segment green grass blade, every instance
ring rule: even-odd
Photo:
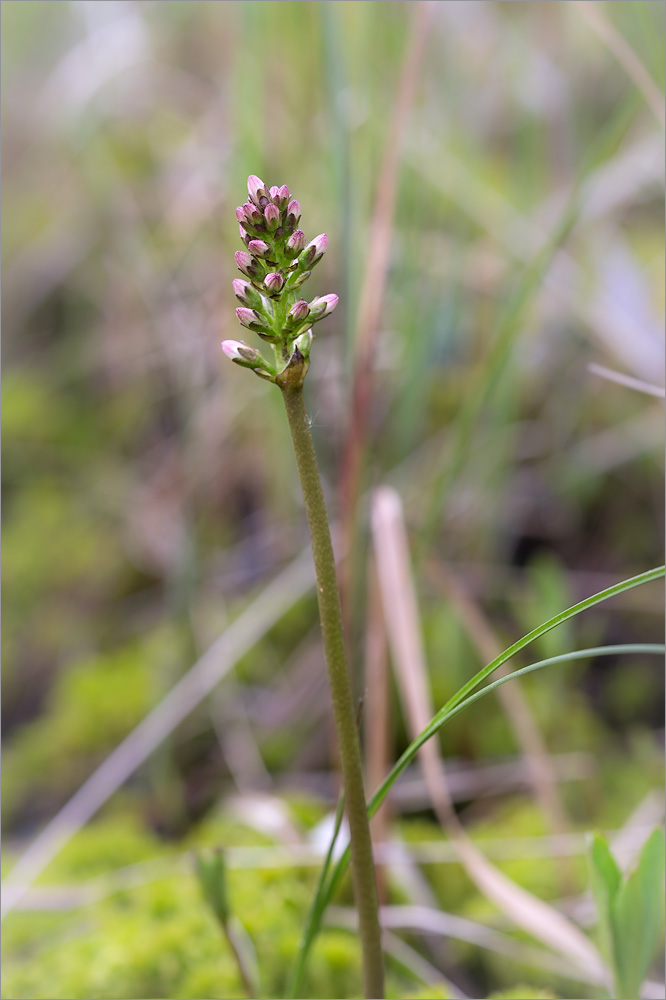
[[[589,874],[590,884],[597,908],[598,918],[598,930],[602,953],[613,968],[615,962],[610,915],[611,904],[622,882],[622,876],[605,838],[596,832],[593,837],[588,854]]]
[[[662,577],[666,568],[661,566],[615,585],[573,606],[526,635],[489,664],[443,706],[423,731],[406,749],[368,803],[368,816],[373,817],[397,778],[414,758],[420,747],[449,721],[467,707],[505,683],[516,678],[556,664],[593,657],[617,654],[664,654],[665,646],[657,644],[631,644],[588,648],[545,659],[515,671],[487,685],[480,691],[471,693],[489,674],[527,644],[564,621],[584,610],[634,587]],[[349,861],[349,847],[347,847],[337,863],[327,884],[323,869],[308,918],[298,957],[299,976],[304,974],[311,948],[321,927],[324,912],[341,881]],[[326,872],[329,867],[337,832],[336,828],[325,862]]]
[[[658,944],[662,937],[663,920],[664,836],[662,830],[656,830],[647,841],[643,848],[638,865],[623,882],[610,902],[610,915],[613,931],[615,970],[617,978],[617,996],[623,999],[638,996]]]
[[[441,713],[444,713],[463,699],[499,667],[527,645],[569,619],[599,603],[635,587],[655,580],[663,576],[666,568],[662,565],[614,585],[572,606],[531,631],[494,659],[465,684],[443,707],[433,721],[432,725]]]
[[[334,827],[331,839],[320,873],[316,889],[306,922],[304,934],[299,946],[299,950],[294,968],[291,975],[286,996],[291,1000],[295,1000],[302,992],[302,982],[305,970],[310,945],[319,931],[324,910],[321,904],[324,897],[323,891],[331,864],[335,847],[341,826],[344,810],[344,794],[340,794],[335,814]]]

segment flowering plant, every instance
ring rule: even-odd
[[[260,178],[251,174],[248,180],[249,201],[236,209],[241,237],[247,249],[235,254],[236,263],[244,278],[233,280],[234,292],[241,304],[236,310],[238,321],[273,347],[274,362],[265,358],[258,350],[240,341],[223,341],[223,352],[234,362],[279,386],[285,406],[311,534],[323,647],[326,661],[350,834],[352,875],[363,959],[364,997],[378,999],[384,996],[383,958],[372,847],[366,804],[357,717],[346,654],[334,555],[324,498],[304,400],[303,383],[308,370],[313,324],[327,316],[336,306],[339,298],[333,293],[308,301],[299,297],[301,288],[328,247],[328,237],[322,233],[309,242],[298,226],[302,210],[285,185],[268,189]]]

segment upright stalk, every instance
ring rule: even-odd
[[[303,386],[284,387],[282,391],[297,463],[311,536],[323,643],[334,715],[350,833],[352,875],[363,957],[364,992],[365,998],[383,998],[383,961],[374,866],[363,779],[360,746],[349,670],[345,650],[335,564],[328,520],[317,463],[304,401]]]
[[[364,996],[370,1000],[383,998],[383,961],[373,856],[363,783],[360,745],[343,636],[341,610],[331,538],[319,473],[303,398],[303,384],[309,368],[314,326],[332,313],[339,301],[333,292],[308,301],[300,297],[302,287],[327,250],[328,238],[323,232],[307,243],[305,233],[298,227],[302,209],[286,185],[267,187],[257,175],[248,176],[248,201],[236,208],[239,234],[246,249],[235,253],[236,264],[244,278],[232,281],[235,296],[242,304],[235,309],[238,321],[272,348],[273,360],[243,341],[227,340],[221,344],[225,355],[236,365],[252,370],[256,376],[280,387],[286,408],[311,533],[323,643],[331,694],[350,833],[351,865],[363,958]]]

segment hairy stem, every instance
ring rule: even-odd
[[[376,1000],[383,997],[383,960],[373,857],[363,781],[360,746],[349,671],[343,637],[339,595],[329,526],[315,453],[304,403],[303,390],[301,386],[282,389],[300,477],[312,542],[322,636],[337,735],[347,813],[350,830],[352,875],[363,957],[364,996]]]

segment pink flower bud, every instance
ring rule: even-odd
[[[248,249],[253,256],[260,257],[265,257],[270,253],[271,249],[269,245],[264,240],[251,240],[248,245]]]
[[[247,328],[252,328],[252,325],[261,322],[261,316],[252,309],[243,307],[236,308],[236,315],[240,323]]]
[[[275,368],[255,349],[242,342],[228,340],[222,342],[222,348],[225,355],[236,364],[254,371],[258,375],[271,381],[275,381]]]
[[[261,197],[268,198],[268,192],[265,187],[264,182],[256,175],[249,175],[247,184],[249,197],[256,205],[259,205]]]
[[[251,238],[250,234],[246,232],[242,225],[239,224],[239,234],[242,241],[247,245]]]
[[[287,185],[284,185],[278,189],[276,199],[276,203],[281,212],[286,209],[289,201],[289,189]]]
[[[333,311],[336,307],[339,300],[336,294],[332,293],[319,297],[315,297],[309,305],[310,313],[310,318],[316,321],[322,319]]]
[[[320,234],[309,242],[308,246],[315,246],[316,256],[322,255],[326,251],[328,244],[328,238],[326,234]]]
[[[244,273],[249,274],[249,268],[251,268],[254,262],[250,254],[242,251],[236,251],[234,256],[237,267]]]
[[[328,238],[326,234],[320,234],[308,243],[305,249],[299,258],[299,265],[302,267],[312,267],[320,260],[327,248],[328,244]]]
[[[285,247],[285,251],[289,257],[295,257],[302,252],[306,245],[306,238],[304,232],[299,229],[293,232],[287,241]]]
[[[271,186],[269,192],[270,200],[275,204],[277,204],[277,198],[279,190],[278,186]]]
[[[262,299],[260,293],[249,283],[241,279],[234,279],[232,282],[232,287],[235,295],[240,302],[245,306],[252,308],[259,308],[262,304]]]
[[[240,223],[246,220],[245,210],[244,206],[238,206],[236,209],[236,216],[239,223]]]
[[[295,199],[288,203],[285,225],[288,231],[294,230],[298,224],[301,216],[301,207],[297,200]]]
[[[277,229],[280,219],[280,212],[277,206],[273,203],[269,203],[264,210],[264,218],[269,232],[273,232]]]
[[[237,251],[234,255],[235,261],[240,271],[251,278],[259,277],[263,274],[263,270],[255,258],[249,253],[242,251]]]
[[[284,280],[281,274],[277,272],[271,272],[265,276],[264,283],[265,287],[271,292],[279,292],[283,286]]]
[[[309,304],[304,300],[298,300],[290,309],[287,318],[295,323],[301,322],[307,318],[309,313]]]
[[[259,352],[255,349],[235,340],[226,340],[221,343],[224,354],[233,361],[255,361],[259,360],[260,356]]]
[[[263,223],[263,215],[260,209],[250,201],[247,201],[242,207],[244,211],[245,219],[246,223],[252,226],[261,226]]]

